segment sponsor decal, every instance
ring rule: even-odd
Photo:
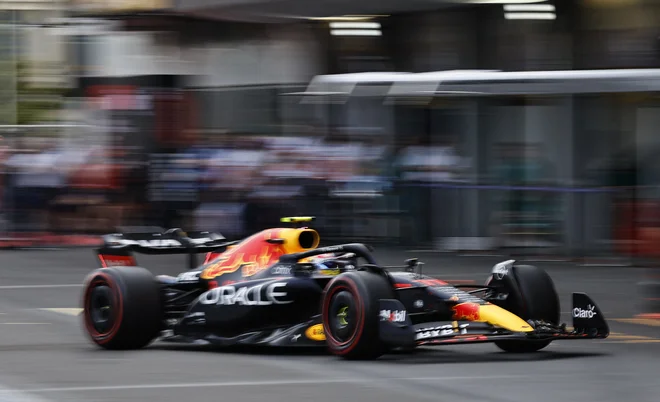
[[[416,300],[414,303],[414,307],[417,308],[421,308],[425,305],[424,304],[423,300]]]
[[[322,324],[317,324],[308,328],[305,332],[305,336],[309,339],[315,341],[324,341],[326,338],[324,333],[323,326]]]
[[[287,265],[282,265],[284,266],[277,266],[273,268],[272,267],[271,273],[275,275],[290,275],[291,273],[291,266]]]
[[[286,304],[294,302],[290,300],[285,300],[288,293],[276,290],[279,288],[285,287],[287,283],[281,282],[266,285],[262,284],[237,288],[231,285],[218,287],[210,290],[200,296],[199,301],[201,304],[212,305],[228,305],[263,306],[277,304]]]
[[[339,269],[322,269],[318,271],[320,272],[319,273],[323,275],[334,276],[341,274]]]
[[[268,268],[264,265],[259,265],[255,263],[247,263],[242,266],[242,273],[244,277],[247,277],[252,276]]]
[[[463,291],[451,285],[445,286],[438,286],[434,287],[441,295],[444,298],[449,301],[465,303],[469,302],[472,303],[479,304],[483,302],[481,299],[473,295]]]
[[[196,245],[200,245],[214,241],[214,239],[208,237],[204,237],[202,238],[190,238],[189,240],[191,244]]]
[[[198,282],[199,278],[199,276],[201,272],[197,271],[198,272],[184,272],[178,275],[177,278],[177,282]]]
[[[325,247],[322,249],[328,252],[334,252],[343,250],[344,247],[342,246],[327,246],[329,247]]]
[[[427,279],[417,280],[416,282],[421,285],[431,287],[441,287],[447,285],[447,283],[435,278],[431,278]]]
[[[406,311],[404,310],[397,310],[393,311],[389,310],[382,310],[381,309],[380,314],[381,321],[388,321],[392,322],[399,323],[405,322],[406,318]]]
[[[248,277],[260,272],[275,264],[281,255],[285,254],[285,249],[280,245],[263,244],[261,240],[269,240],[272,236],[272,232],[267,232],[263,235],[259,234],[255,235],[223,253],[222,256],[212,261],[205,269],[201,277],[204,279],[212,279],[227,273],[232,273],[242,269],[243,276]]]
[[[119,239],[112,241],[124,245],[136,245],[144,247],[157,248],[175,247],[179,247],[183,245],[178,241],[173,239],[162,239],[140,240]]]
[[[426,328],[419,329],[416,334],[416,340],[420,340],[433,338],[437,338],[445,336],[451,336],[457,333],[463,334],[467,334],[467,328],[470,324],[463,324],[455,326],[448,324],[442,326]]]
[[[253,263],[249,263],[251,264],[247,264],[243,265],[243,276],[247,277],[250,276],[255,275],[262,271],[264,271],[269,267],[266,265],[261,265]]]
[[[579,307],[575,307],[572,312],[573,317],[576,318],[581,318],[590,319],[596,316],[598,312],[595,312],[595,306],[588,304],[587,309],[583,309]]]
[[[99,258],[103,267],[106,268],[114,266],[134,266],[136,265],[135,261],[133,257],[127,256],[102,255],[101,255],[99,255]]]
[[[452,318],[455,320],[463,320],[476,321],[480,319],[479,310],[479,304],[473,303],[462,303],[456,305],[452,307],[454,314]]]
[[[333,253],[324,253],[326,254],[321,254],[311,257],[309,257],[308,261],[311,262],[318,262],[335,257]]]

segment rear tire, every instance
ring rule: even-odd
[[[384,277],[365,271],[343,273],[336,277],[327,285],[322,297],[322,308],[323,326],[328,348],[335,355],[348,359],[376,359],[387,351],[387,347],[379,338],[379,299],[394,299],[394,293],[390,283]]]
[[[153,275],[145,269],[137,267],[112,267],[93,271],[86,279],[83,296],[83,318],[85,330],[93,342],[104,349],[119,350],[138,349],[146,346],[158,336],[161,329],[162,313],[159,285]]]
[[[510,294],[506,301],[497,304],[525,320],[539,320],[558,325],[560,318],[560,302],[553,281],[546,271],[538,267],[527,265],[514,265],[503,279],[497,280],[504,287],[503,292]],[[507,352],[514,353],[529,353],[541,350],[549,345],[551,341],[507,341],[495,342],[496,346]],[[486,284],[495,285],[492,276]]]

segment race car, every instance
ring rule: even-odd
[[[304,225],[313,218],[283,218],[294,226],[263,230],[245,239],[229,242],[222,235],[203,232],[186,233],[178,229],[148,233],[120,233],[104,236],[104,245],[96,251],[101,267],[90,273],[85,281],[83,297],[84,328],[94,343],[106,349],[136,349],[148,346],[152,341],[202,342],[220,345],[254,345],[327,348],[334,355],[349,359],[374,359],[395,350],[410,351],[422,345],[450,345],[491,342],[506,352],[533,352],[543,349],[555,340],[602,339],[609,336],[609,327],[599,307],[585,293],[572,293],[572,330],[560,322],[560,302],[552,280],[543,269],[509,260],[494,265],[484,285],[452,285],[423,273],[421,262],[412,258],[399,267],[385,267],[376,261],[372,248],[364,244],[353,243],[319,247],[320,237],[317,231]],[[191,267],[177,276],[155,275],[137,264],[133,253],[169,254],[186,253],[192,255],[206,253],[206,260],[198,266],[191,257]]]

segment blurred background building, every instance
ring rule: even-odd
[[[655,256],[660,229],[657,187],[657,78],[652,74],[660,61],[660,2],[648,0],[411,0],[407,1],[203,0],[102,1],[74,0],[66,1],[0,1],[3,19],[2,44],[4,51],[1,124],[40,125],[12,138],[57,138],[57,142],[7,145],[4,208],[9,234],[19,230],[33,232],[102,233],[120,224],[198,227],[236,237],[276,222],[280,215],[314,214],[327,239],[349,239],[452,251],[487,251],[505,247],[556,255]],[[390,103],[385,95],[392,87],[388,79],[368,85],[363,78],[343,96],[308,96],[315,77],[333,74],[393,72],[614,70],[649,69],[647,76],[615,83],[571,84],[570,89],[537,91],[544,81],[502,82],[490,87],[474,83],[475,93],[442,93]],[[41,104],[28,108],[19,83],[27,82],[42,93]]]
[[[67,3],[63,0],[32,0],[28,1],[4,0],[0,2],[0,57],[2,81],[1,89],[3,106],[0,110],[0,125],[30,124],[34,121],[59,120],[56,110],[61,100],[60,95],[73,83],[68,80],[70,76],[67,63],[67,42],[55,35],[46,27],[50,20],[63,17],[67,11]]]

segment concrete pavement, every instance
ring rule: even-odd
[[[80,303],[81,280],[97,263],[89,248],[52,251],[1,251],[0,260],[0,400],[79,401],[158,400],[162,402],[187,400],[294,401],[401,401],[444,400],[513,402],[535,400],[541,402],[563,399],[604,402],[628,400],[639,402],[658,402],[660,385],[656,378],[660,360],[660,326],[654,321],[645,322],[633,318],[638,311],[635,288],[644,270],[630,267],[584,267],[563,263],[536,263],[549,271],[555,281],[563,306],[569,306],[571,291],[584,291],[594,298],[610,321],[613,335],[605,341],[572,341],[556,342],[544,351],[530,355],[508,355],[490,344],[420,349],[413,355],[389,355],[372,362],[346,362],[321,353],[226,351],[206,347],[163,344],[155,344],[143,350],[130,352],[111,352],[99,350],[86,339],[77,314]],[[425,263],[425,272],[447,280],[483,282],[497,257],[461,258],[432,253],[418,255]],[[185,257],[157,257],[139,256],[139,263],[157,274],[174,274],[184,269]],[[387,265],[399,264],[414,255],[397,251],[377,251],[380,262]],[[563,313],[563,319],[570,323],[570,316]]]

